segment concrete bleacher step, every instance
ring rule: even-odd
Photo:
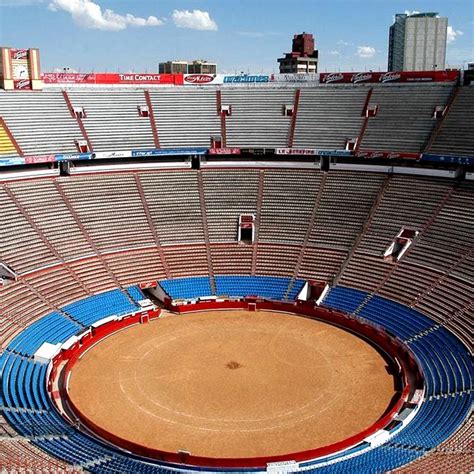
[[[410,343],[415,341],[425,336],[441,327],[440,323],[435,325],[425,330],[420,332],[409,338],[403,341],[406,343]]]
[[[63,439],[67,439],[65,435],[51,434],[53,435],[44,435],[34,436],[27,438],[23,438],[26,439],[36,441],[44,441],[46,440],[51,441]]]
[[[78,464],[77,466],[84,469],[88,469],[94,467],[103,463],[111,461],[113,458],[107,455],[102,457],[91,460],[84,463]]]
[[[374,293],[369,293],[371,294],[368,294],[357,308],[358,309],[354,310],[353,314],[358,315],[362,310],[375,295]]]

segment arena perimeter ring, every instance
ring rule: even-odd
[[[332,446],[366,432],[401,403],[400,384],[394,362],[361,337],[328,323],[292,314],[267,311],[237,311],[210,311],[158,319],[146,324],[133,326],[111,334],[91,346],[69,364],[67,396],[69,405],[85,426],[116,445],[141,455],[168,461],[179,455],[180,462],[203,465],[244,465],[288,459],[313,457],[317,450]]]

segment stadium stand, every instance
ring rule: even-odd
[[[370,99],[370,106],[379,106],[375,117],[369,118],[367,126],[360,145],[361,150],[383,150],[413,152],[423,152],[437,121],[433,117],[436,106],[445,107],[452,89],[452,85],[434,85],[430,87],[421,89],[415,86],[404,85],[400,86],[391,85],[390,87],[377,86],[373,88],[373,92]]]
[[[194,89],[176,89],[158,90],[150,91],[150,100],[152,105],[159,142],[161,147],[180,147],[185,146],[194,147],[198,146],[209,147],[211,136],[221,136],[219,112],[217,111],[216,94],[215,90]]]
[[[439,131],[428,150],[431,153],[435,153],[472,156],[472,151],[474,148],[474,127],[473,129],[474,115],[473,109],[474,101],[474,87],[464,87],[459,89],[455,99],[443,121]]]
[[[327,149],[345,149],[347,140],[354,140],[362,136],[361,149],[412,152],[422,152],[429,145],[429,152],[444,154],[469,155],[473,147],[470,115],[473,101],[472,87],[461,88],[446,116],[439,119],[433,118],[435,108],[447,106],[454,87],[450,84],[426,84],[422,87],[411,85],[337,86],[305,87],[300,90],[294,130],[290,130],[292,117],[283,115],[283,106],[293,106],[295,90],[278,88],[225,88],[221,94],[221,105],[231,106],[231,114],[224,119],[225,129],[221,126],[216,89],[169,89],[146,91],[69,91],[65,94],[57,90],[44,91],[40,94],[25,92],[20,95],[2,92],[0,96],[0,114],[25,155],[78,152],[77,140],[88,141],[96,152],[163,147],[209,146],[211,136],[222,136],[228,146],[241,147],[287,147],[292,140],[291,146]],[[369,119],[365,128],[364,107],[370,91],[370,106],[380,106],[376,116]],[[74,107],[84,110],[85,116],[79,120],[74,117]],[[139,106],[148,107],[149,117],[139,115]]]
[[[222,105],[231,106],[231,114],[226,117],[226,145],[233,147],[287,147],[291,117],[283,114],[284,106],[293,106],[295,93],[294,89],[260,90],[245,90],[241,88],[222,90]]]
[[[98,91],[94,92],[90,91],[68,91],[67,93],[73,107],[83,109],[85,116],[81,119],[88,136],[94,150],[103,151],[111,151],[126,150],[155,147],[152,131],[148,117],[139,116],[139,107],[146,107],[147,103],[144,91],[121,91],[117,92],[109,91]]]
[[[363,87],[358,88],[343,86],[327,86],[323,88],[302,88],[299,102],[293,146],[298,147],[313,147],[323,149],[331,149],[338,150],[345,149],[347,139],[357,139],[363,123],[363,111],[369,88]]]
[[[472,432],[472,420],[456,432],[468,415],[472,404],[473,367],[471,353],[457,338],[472,343],[472,234],[473,185],[445,179],[335,170],[326,175],[315,170],[273,169],[241,169],[226,170],[130,172],[3,183],[0,190],[0,227],[7,230],[1,259],[18,273],[19,279],[0,288],[0,309],[2,408],[0,415],[0,453],[7,453],[6,469],[66,468],[57,458],[93,472],[168,472],[164,469],[126,456],[74,429],[56,414],[45,391],[45,366],[33,362],[31,357],[42,342],[60,342],[102,317],[138,310],[139,289],[124,287],[156,279],[175,298],[193,298],[221,293],[252,294],[279,299],[294,299],[304,279],[332,279],[336,283],[324,303],[381,325],[402,339],[415,352],[425,372],[428,394],[424,404],[412,423],[382,446],[345,460],[306,467],[317,472],[368,472],[389,470],[423,456],[413,467],[430,470],[439,459],[440,470],[463,470],[468,464],[470,447],[464,441]],[[420,230],[420,235],[401,261],[394,264],[383,261],[381,255],[403,226]],[[250,245],[236,242],[238,216],[243,212],[257,215],[257,243]],[[367,88],[354,89],[353,121],[359,125],[328,138],[333,147],[340,147],[344,137],[359,129]],[[394,139],[386,142],[375,119],[392,123],[380,114],[369,122],[366,138],[381,146],[397,147]],[[434,125],[427,121],[405,143],[403,150],[420,149]],[[424,115],[436,101],[449,94],[449,87],[437,86],[417,105]],[[151,92],[160,141],[166,136],[157,111],[167,91]],[[208,124],[198,128],[192,142],[198,145],[209,139]],[[303,143],[298,131],[304,102],[314,91],[302,90],[295,139]],[[169,144],[182,144],[177,125],[170,128]],[[414,111],[406,110],[395,115],[398,126]],[[265,114],[275,114],[280,99],[273,99]],[[327,89],[345,95],[341,103],[350,102],[351,91]],[[24,118],[13,126],[25,131],[28,123]],[[398,87],[384,89],[384,93],[398,97]],[[450,115],[433,143],[440,143]],[[208,123],[219,124],[209,106]],[[229,138],[233,139],[232,115],[228,118]],[[192,91],[206,103],[214,98]],[[64,110],[64,123],[76,123]],[[450,113],[462,106],[457,96]],[[56,103],[56,95],[49,93],[46,100]],[[274,132],[283,140],[283,126]],[[54,456],[48,458],[36,445]],[[371,102],[380,100],[374,91]],[[7,102],[0,94],[0,107]],[[257,112],[248,104],[249,115]],[[49,147],[48,132],[43,138]]]
[[[75,141],[84,137],[76,121],[71,115],[61,91],[44,91],[40,94],[26,91],[21,94],[13,94],[1,91],[0,96],[0,116],[4,119],[25,155],[43,155],[47,154],[77,152]]]
[[[235,242],[237,234],[238,220],[240,214],[255,214],[257,209],[259,178],[259,171],[255,170],[218,170],[210,170],[202,173],[208,225],[209,235],[210,240],[214,242]],[[223,197],[225,196],[225,207],[221,206]]]

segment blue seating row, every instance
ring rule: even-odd
[[[436,326],[419,313],[411,310],[404,314],[401,308],[382,298],[370,298],[360,312],[362,316],[384,325],[386,321],[398,337],[409,339],[408,343],[423,365],[428,385],[428,395],[435,395],[424,402],[419,412],[409,425],[383,445],[348,459],[325,465],[320,461],[304,463],[304,467],[315,473],[375,473],[388,471],[413,460],[436,446],[450,436],[468,414],[472,405],[473,368],[471,359],[465,348],[453,335],[443,328]],[[167,467],[144,461],[136,457],[129,456],[75,429],[58,415],[46,393],[46,365],[35,363],[30,356],[43,341],[56,340],[62,332],[59,328],[75,330],[82,328],[59,313],[52,313],[55,324],[37,324],[35,331],[29,333],[33,342],[21,333],[0,357],[1,403],[4,415],[21,435],[31,438],[32,442],[49,453],[74,465],[87,465],[87,470],[99,473],[117,472],[124,473],[162,474],[171,471]],[[131,302],[120,290],[115,290],[119,294],[107,295],[102,299],[91,297],[84,307],[94,312],[95,320],[117,313],[117,307],[130,312]],[[269,279],[257,281],[231,280],[226,277],[216,277],[216,283],[239,284],[241,288],[254,288],[257,284],[267,292],[266,297],[274,297],[277,288],[280,299],[288,290],[289,279]],[[369,295],[359,291],[345,288],[334,293],[334,288],[326,299],[326,304],[354,311]],[[75,305],[69,314],[85,325],[89,320],[81,305]],[[140,296],[137,290],[127,291],[134,300]],[[209,281],[208,277],[202,280],[204,287],[210,289]],[[114,302],[106,313],[104,308],[109,300]],[[93,301],[99,305],[98,311],[92,306]],[[388,310],[391,314],[383,319]]]
[[[87,327],[99,320],[111,315],[116,315],[118,316],[138,311],[140,308],[136,303],[132,303],[122,290],[116,289],[88,297],[70,304],[61,309],[73,319]]]
[[[213,295],[213,294],[209,277],[192,277],[188,278],[181,278],[170,280],[164,280],[159,282],[164,291],[173,299],[194,299],[200,297]]]
[[[216,294],[234,297],[243,296],[255,296],[277,300],[283,300],[288,290],[291,279],[283,277],[249,276],[215,276],[216,290]],[[288,297],[289,300],[294,300],[304,284],[304,280],[296,280],[293,285]]]
[[[462,343],[446,329],[437,325],[424,315],[417,311],[377,295],[368,299],[369,294],[361,291],[339,286],[331,289],[324,301],[324,305],[349,312],[355,311],[366,298],[367,302],[359,312],[359,316],[382,326],[394,335],[405,341],[419,360],[425,375],[426,390],[427,396],[462,392],[473,387],[474,379],[474,365],[471,356]]]
[[[146,298],[141,289],[137,286],[131,286],[126,289],[127,292],[130,297],[137,303],[141,300],[147,299]]]
[[[74,334],[80,332],[83,327],[77,323],[73,322],[57,312],[52,312],[29,326],[16,337],[8,346],[8,350],[16,352],[23,355],[30,356],[34,354],[44,342],[48,342],[52,344],[63,343]]]

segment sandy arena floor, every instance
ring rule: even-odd
[[[330,444],[358,433],[379,419],[389,404],[394,393],[392,376],[387,373],[386,363],[379,353],[364,341],[347,332],[330,325],[293,315],[269,312],[215,311],[165,318],[124,330],[109,337],[88,351],[72,370],[68,393],[80,411],[100,426],[121,437],[152,448],[173,452],[184,450],[200,456],[217,457],[236,457],[269,456],[306,450]]]

